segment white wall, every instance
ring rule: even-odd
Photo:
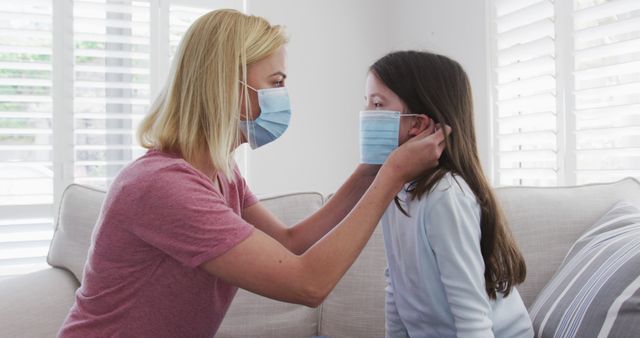
[[[383,24],[387,0],[326,0],[318,1],[280,0],[249,0],[248,13],[265,17],[272,23],[286,26],[291,39],[288,48],[288,77],[287,82],[292,102],[292,119],[289,129],[280,139],[259,149],[248,152],[248,181],[253,191],[258,194],[271,194],[298,191],[318,191],[324,193],[334,192],[355,168],[358,162],[358,114],[363,105],[364,82],[368,66],[387,51],[387,32]]]
[[[248,167],[247,178],[253,191],[259,194],[273,194],[300,191],[334,192],[358,164],[358,112],[363,107],[364,81],[368,66],[377,59],[391,50],[404,49],[426,49],[445,54],[459,61],[469,74],[474,92],[480,152],[485,169],[489,174],[489,133],[486,37],[485,1],[469,0],[449,0],[445,1],[425,0],[247,0],[248,13],[265,17],[272,23],[286,26],[291,39],[288,49],[288,85],[292,101],[293,114],[290,127],[281,139],[260,149],[248,152]]]

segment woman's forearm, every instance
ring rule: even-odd
[[[289,229],[290,243],[290,249],[297,254],[302,254],[306,251],[321,238],[325,235],[346,217],[370,186],[372,183],[378,170],[379,166],[365,165],[361,164],[350,176],[347,180],[326,203],[322,208],[298,224]]]
[[[381,171],[362,198],[348,215],[332,230],[301,256],[306,271],[302,277],[305,285],[312,285],[319,298],[324,298],[333,288],[342,275],[348,270],[368,241],[386,208],[404,184],[393,175],[388,175]]]

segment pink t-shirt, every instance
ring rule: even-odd
[[[222,175],[218,176],[222,189],[222,194],[215,190],[212,181],[181,158],[177,156],[157,151],[150,151],[123,170],[109,189],[94,233],[81,287],[77,290],[75,302],[58,335],[64,337],[212,337],[216,332],[238,288],[200,269],[199,265],[226,252],[251,234],[254,228],[241,218],[242,210],[257,202],[236,166],[234,170],[235,182],[231,182]]]

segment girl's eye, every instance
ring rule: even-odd
[[[272,84],[274,84],[274,87],[282,87],[284,82],[285,81],[276,81]]]
[[[373,105],[375,108],[380,108],[384,105],[382,103],[378,102],[374,102]]]

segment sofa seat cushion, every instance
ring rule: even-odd
[[[328,337],[365,337],[369,338],[384,337],[385,331],[385,290],[386,284],[384,273],[387,263],[381,226],[379,225],[361,254],[322,305],[321,322],[319,334]]]
[[[79,285],[77,281],[71,273],[65,270],[56,268],[49,268],[40,271],[4,280],[0,283],[0,337],[55,337],[58,331],[74,301],[74,294]]]
[[[530,311],[537,337],[636,337],[640,331],[640,208],[626,202],[619,202],[576,241],[558,270],[537,298]]]

